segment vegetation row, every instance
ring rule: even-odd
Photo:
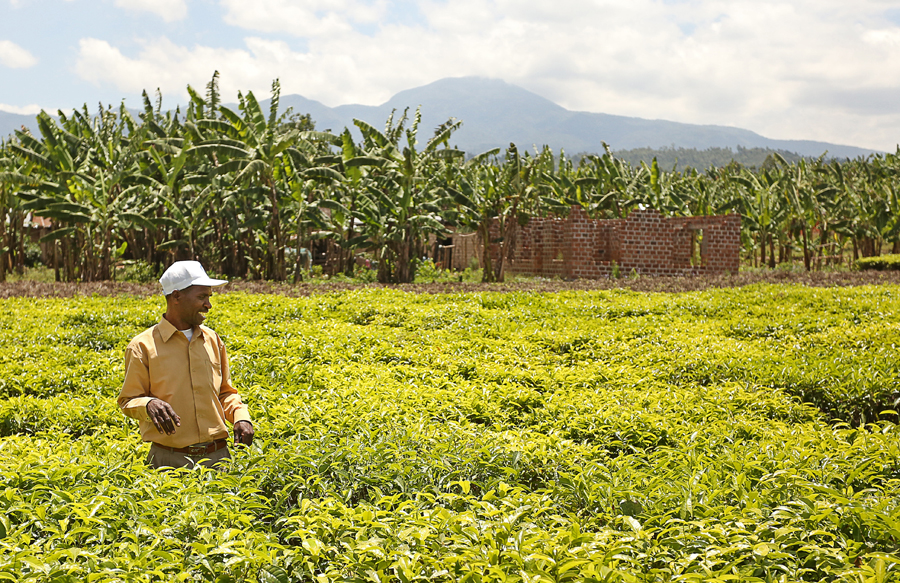
[[[896,270],[900,270],[900,254],[888,254],[883,256],[862,258],[857,261],[857,265],[860,270],[872,270],[883,271],[887,270],[891,271]]]
[[[214,296],[209,321],[229,347],[234,380],[252,410],[258,438],[251,449],[238,449],[224,471],[157,472],[147,468],[136,426],[115,409],[124,346],[134,334],[159,320],[162,298],[7,299],[0,304],[0,580],[21,581],[726,581],[895,581],[900,571],[900,439],[891,410],[897,399],[900,289],[894,285],[832,289],[760,285],[742,288],[677,294],[641,294],[625,290],[554,293],[478,293],[415,295],[385,288],[296,298],[231,293]]]
[[[450,119],[420,141],[420,115],[392,114],[382,130],[356,119],[361,142],[346,127],[342,133],[316,132],[311,118],[279,111],[279,83],[273,83],[270,109],[265,113],[252,92],[238,95],[238,111],[222,105],[215,75],[203,95],[192,88],[186,110],[162,111],[160,98],[154,105],[145,93],[143,111],[136,120],[125,107],[76,110],[53,118],[44,112],[38,116],[39,136],[24,130],[0,145],[0,282],[11,268],[21,270],[27,260],[29,232],[36,216],[53,221],[41,241],[53,244],[48,262],[62,281],[95,281],[115,278],[115,266],[123,261],[141,262],[155,270],[177,258],[201,259],[212,271],[232,277],[279,280],[300,278],[316,241],[326,239],[338,248],[337,270],[352,275],[358,254],[365,253],[380,282],[411,282],[431,235],[444,236],[451,229],[476,232],[502,247],[501,259],[482,272],[486,282],[504,278],[504,261],[512,252],[510,229],[537,216],[564,216],[576,204],[596,218],[622,218],[635,208],[655,208],[667,215],[690,216],[739,212],[744,256],[755,265],[775,266],[801,259],[807,271],[880,254],[885,245],[900,253],[899,153],[847,161],[787,160],[777,152],[756,170],[738,165],[669,171],[656,161],[632,165],[609,152],[581,157],[577,166],[562,152],[523,152],[513,144],[503,152],[466,153],[452,146],[453,133],[462,122]],[[499,241],[488,233],[492,221],[499,221]]]

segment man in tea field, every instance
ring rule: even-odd
[[[229,456],[227,421],[233,424],[236,444],[252,444],[254,432],[247,407],[231,384],[227,356],[223,342],[215,332],[202,324],[210,307],[211,287],[222,285],[228,281],[209,278],[200,263],[195,261],[179,261],[170,266],[160,279],[166,299],[166,311],[158,324],[136,336],[125,350],[125,378],[117,403],[124,414],[138,420],[143,440],[151,442],[148,463],[154,467],[189,467],[199,463],[210,466]]]

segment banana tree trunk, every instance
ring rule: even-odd
[[[24,225],[25,215],[21,211],[19,214],[18,229],[19,234],[18,239],[18,250],[16,260],[16,272],[20,275],[24,275],[25,241],[26,235]]]
[[[0,213],[0,282],[6,282],[6,276],[7,264],[9,256],[8,250],[9,248],[9,242],[7,239],[6,223],[8,214],[5,208]]]
[[[59,260],[60,242],[57,240],[52,241],[53,249],[53,264],[55,281],[60,283],[61,279],[61,275],[59,265]]]
[[[775,254],[775,247],[774,238],[771,232],[768,236],[769,252],[769,266],[772,270],[776,267]]]
[[[517,235],[518,219],[518,206],[520,198],[516,197],[502,225],[499,265],[497,271],[497,281],[504,282],[507,265],[512,259],[515,252]]]
[[[284,246],[280,219],[277,192],[273,183],[269,187],[270,199],[272,206],[272,215],[270,221],[270,227],[273,235],[269,237],[269,251],[273,268],[272,271],[272,278],[282,282],[285,278],[285,269]],[[274,246],[272,242],[274,238]]]
[[[412,283],[414,275],[412,267],[412,255],[414,243],[411,239],[413,236],[411,228],[407,225],[404,231],[402,240],[398,248],[395,278],[397,283]]]
[[[377,279],[378,283],[391,283],[391,264],[390,260],[391,250],[380,241],[376,247],[377,251],[376,257],[378,262]]]
[[[353,239],[354,233],[353,226],[355,209],[356,207],[356,201],[355,190],[353,198],[352,196],[349,212],[349,221],[347,237],[348,242]],[[355,254],[353,249],[348,246],[348,262],[346,266],[345,274],[349,277],[353,276],[355,265]]]
[[[89,225],[81,238],[81,246],[83,251],[82,255],[84,259],[82,265],[81,276],[82,280],[86,282],[93,281],[93,269],[94,265],[93,240],[92,234]]]
[[[810,272],[811,268],[811,260],[809,248],[809,241],[808,237],[807,226],[804,224],[802,227],[802,238],[805,270]]]
[[[496,282],[495,275],[492,265],[491,249],[490,226],[490,219],[480,222],[479,229],[482,241],[482,259],[481,263],[482,269],[482,282],[487,283]]]
[[[765,232],[761,231],[758,239],[760,248],[760,266],[766,266],[766,239]]]
[[[98,280],[108,280],[112,279],[111,275],[111,230],[107,224],[104,228],[102,254]]]
[[[303,240],[302,233],[302,214],[298,213],[297,228],[296,262],[295,263],[293,277],[293,283],[295,284],[303,280],[302,274],[301,257],[302,244]]]

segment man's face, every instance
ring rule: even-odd
[[[211,286],[192,286],[175,293],[179,293],[178,302],[178,310],[180,315],[184,322],[189,324],[193,327],[202,324],[205,319],[205,314],[211,307],[210,301],[211,291]]]

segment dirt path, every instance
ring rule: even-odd
[[[304,296],[357,289],[391,287],[414,293],[450,293],[490,291],[503,292],[515,291],[552,292],[571,290],[619,289],[653,292],[682,292],[718,288],[740,287],[760,283],[774,283],[797,284],[818,287],[834,287],[887,284],[900,284],[900,271],[882,272],[867,271],[830,273],[822,272],[798,273],[779,272],[763,273],[743,273],[731,276],[670,278],[666,277],[646,277],[615,279],[570,281],[535,279],[522,282],[495,284],[467,283],[442,283],[408,284],[390,286],[379,284],[352,284],[326,281],[293,285],[273,282],[235,281],[222,288],[223,292],[241,291],[249,293],[271,293],[292,296]],[[103,296],[127,295],[147,296],[159,293],[159,284],[136,284],[116,282],[72,283],[47,283],[28,281],[0,284],[0,298],[21,297],[65,297],[98,295]]]

